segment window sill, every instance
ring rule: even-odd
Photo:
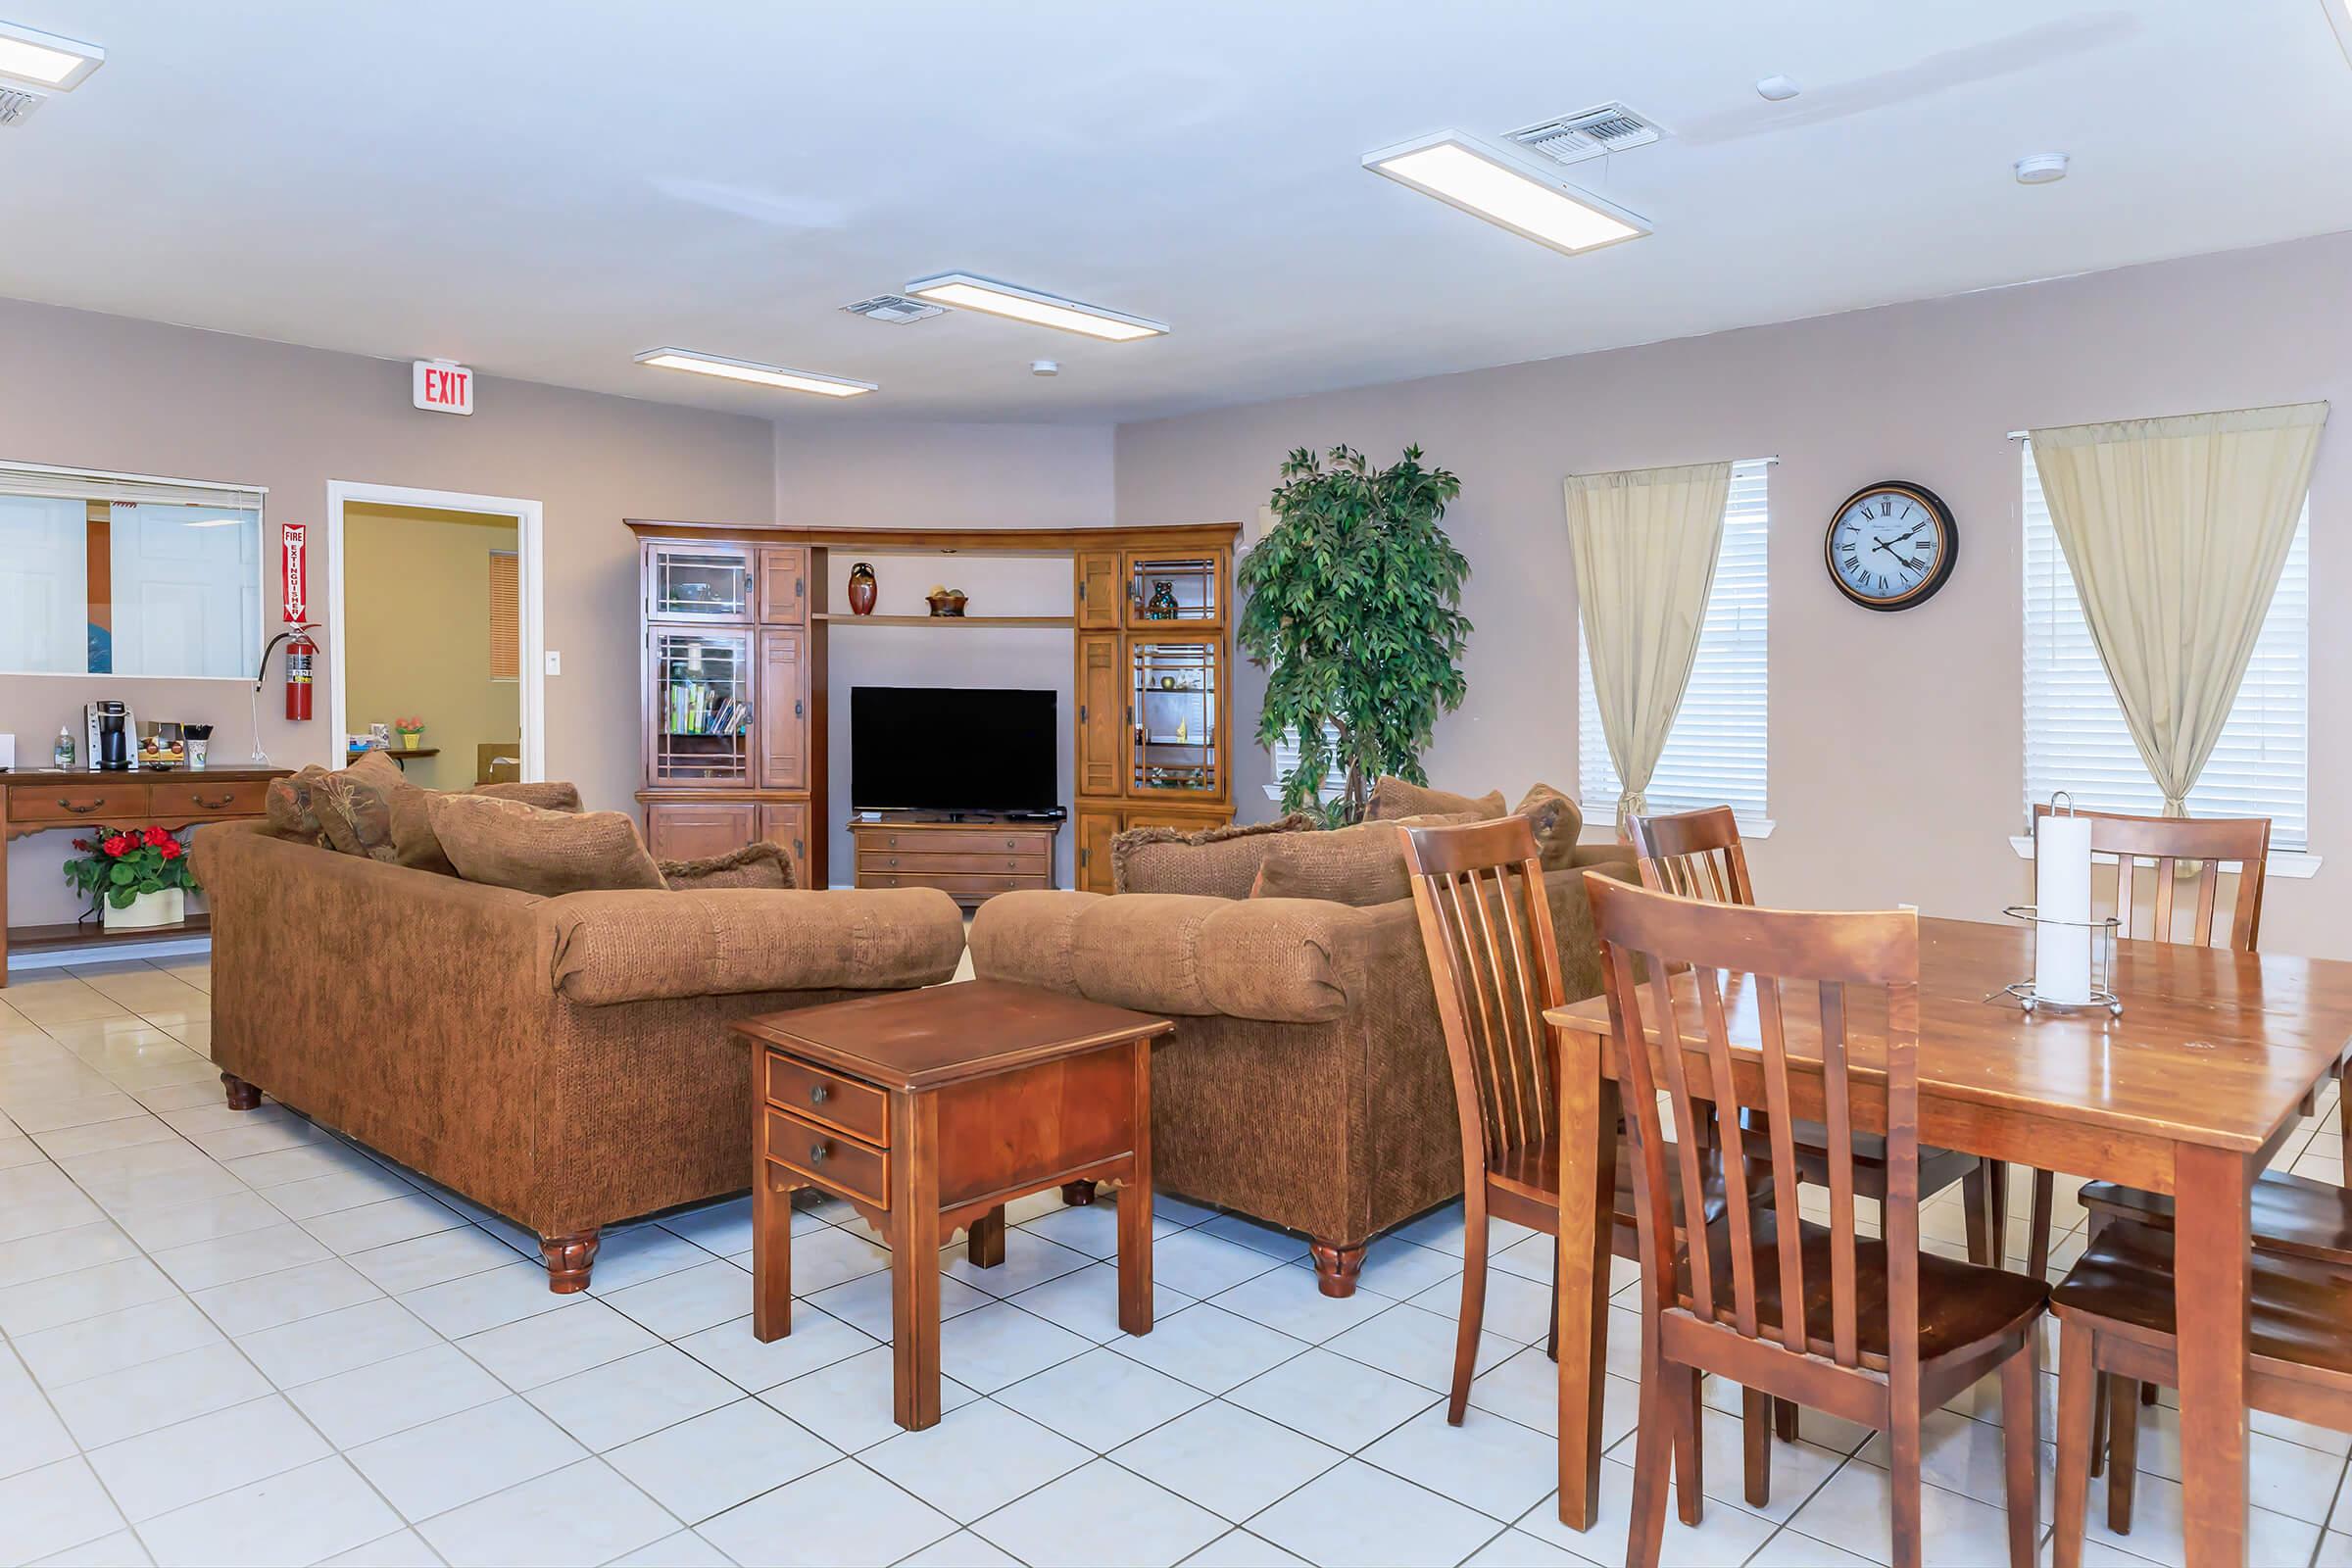
[[[2317,875],[2324,861],[2323,857],[2306,852],[2273,851],[2266,858],[2267,876],[2309,880]],[[2008,840],[2019,858],[2029,860],[2034,858],[2034,841],[2029,836],[2013,835]],[[2116,864],[2116,856],[2100,854],[2093,858],[2103,864]],[[2153,858],[2142,857],[2137,863],[2153,868]]]
[[[1602,821],[1588,817],[1578,841],[1582,844],[1610,844],[1618,842],[1614,826],[1614,808],[1612,804]],[[1742,842],[1770,839],[1778,824],[1774,819],[1739,816],[1737,820]]]

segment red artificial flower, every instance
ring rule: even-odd
[[[125,835],[116,834],[103,841],[102,849],[108,857],[120,858],[128,852],[131,847],[131,840]]]
[[[184,855],[184,847],[175,841],[169,840],[160,847],[159,853],[164,860],[169,861],[175,859]]]
[[[148,847],[159,848],[171,840],[169,833],[160,826],[150,826],[144,830],[144,842]]]
[[[72,841],[73,849],[86,853],[94,848],[90,840],[78,838]]]

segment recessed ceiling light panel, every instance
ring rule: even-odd
[[[660,368],[674,369],[834,398],[849,398],[877,390],[877,384],[672,348],[659,348],[634,357],[637,363]]]
[[[1606,201],[1565,184],[1522,155],[1509,153],[1458,131],[1446,129],[1368,154],[1361,161],[1368,170],[1562,253],[1576,255],[1651,233],[1647,221]]]
[[[56,91],[73,90],[105,61],[104,48],[0,21],[0,74]]]
[[[1171,329],[1163,323],[965,273],[950,272],[908,283],[904,293],[955,308],[989,314],[1109,341],[1129,341],[1165,334]]]

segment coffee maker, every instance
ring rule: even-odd
[[[130,705],[118,700],[104,700],[85,705],[86,752],[90,766],[99,771],[127,771],[132,769],[135,760],[136,726]]]

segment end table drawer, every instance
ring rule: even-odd
[[[862,1200],[878,1208],[888,1208],[888,1155],[828,1127],[771,1108],[764,1121],[766,1159],[784,1165],[826,1190]]]
[[[179,817],[211,814],[261,815],[266,810],[267,781],[207,783],[191,780],[183,782],[152,784],[152,813],[157,819],[168,821]]]
[[[133,825],[133,817],[143,822],[150,808],[150,787],[144,780],[108,779],[95,774],[87,781],[8,785],[8,814],[12,820],[65,823],[88,821],[118,826]]]
[[[837,1128],[875,1146],[888,1145],[888,1096],[874,1087],[771,1052],[767,1057],[766,1097],[772,1104],[793,1114]]]

